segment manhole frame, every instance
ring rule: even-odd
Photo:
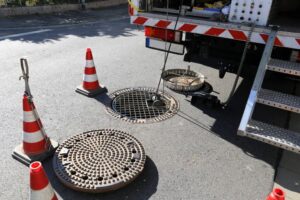
[[[66,186],[77,191],[91,193],[101,193],[110,192],[122,188],[126,186],[132,182],[143,172],[145,165],[147,156],[146,156],[144,148],[140,141],[130,134],[123,131],[111,129],[101,129],[99,130],[93,130],[84,132],[70,137],[63,142],[57,149],[54,154],[52,163],[54,171],[59,180]],[[126,138],[128,148],[131,148],[132,156],[131,157],[127,164],[126,163],[124,165],[124,172],[123,178],[118,175],[118,177],[114,178],[110,176],[112,178],[103,177],[103,179],[101,180],[109,181],[109,179],[116,180],[114,179],[123,179],[117,181],[116,184],[106,183],[103,187],[97,186],[99,187],[95,189],[84,187],[80,187],[80,184],[72,184],[75,180],[70,178],[71,175],[67,174],[67,171],[71,173],[75,167],[71,164],[73,163],[66,162],[64,166],[69,165],[71,166],[69,171],[64,167],[64,169],[60,169],[63,165],[63,160],[58,157],[64,155],[61,153],[62,149],[70,149],[66,147],[77,142],[76,141],[79,137],[92,138],[94,133],[95,137],[99,135],[107,137],[111,136],[118,137],[122,140]],[[136,159],[134,160],[132,165],[135,165],[135,168],[128,165],[128,163],[132,162],[132,159]],[[62,170],[65,170],[64,174],[61,173]],[[135,153],[132,152],[132,149],[134,149]],[[125,169],[128,166],[128,170]],[[76,176],[76,179],[80,178]],[[131,178],[128,177],[130,174]],[[99,178],[98,176],[94,178]],[[96,181],[96,179],[93,180]],[[126,179],[126,181],[123,180]]]
[[[106,109],[107,113],[117,119],[122,119],[120,120],[136,124],[149,124],[163,121],[168,119],[172,117],[177,114],[180,108],[180,106],[179,101],[169,94],[167,92],[159,90],[158,93],[160,95],[164,95],[162,96],[170,101],[171,101],[170,107],[168,111],[161,115],[151,118],[137,119],[133,119],[123,115],[113,109],[113,105],[112,104],[115,98],[122,94],[126,92],[130,92],[136,90],[137,90],[156,93],[156,89],[155,88],[147,87],[134,87],[130,88],[126,88],[118,90],[110,94],[109,95],[109,96],[111,100],[109,104],[111,106],[107,106]]]

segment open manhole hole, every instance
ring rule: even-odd
[[[107,111],[113,116],[129,122],[138,123],[149,123],[158,122],[169,118],[173,116],[177,113],[179,108],[179,104],[177,100],[170,95],[164,92],[159,91],[156,95],[156,89],[152,88],[130,88],[119,90],[109,95],[112,100],[111,107],[107,107]],[[156,100],[152,98],[156,96],[160,99],[158,105]]]
[[[124,132],[115,130],[105,129],[102,130],[90,131],[72,137],[64,141],[56,151],[54,156],[53,163],[54,170],[57,176],[64,185],[78,191],[93,193],[98,193],[116,190],[127,185],[135,179],[143,170],[146,159],[146,156],[143,148],[140,142],[132,136]]]

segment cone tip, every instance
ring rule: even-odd
[[[92,60],[93,58],[93,57],[92,53],[91,48],[87,48],[86,53],[86,59],[88,60]]]
[[[31,173],[37,173],[41,171],[42,170],[42,166],[41,162],[37,161],[30,164],[30,169]]]
[[[284,191],[279,188],[275,188],[274,190],[274,194],[279,197],[284,197],[285,195]]]

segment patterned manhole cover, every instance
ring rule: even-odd
[[[158,95],[156,95],[156,89],[152,88],[126,88],[128,89],[123,89],[110,94],[111,100],[112,98],[111,107],[107,107],[107,111],[113,116],[129,122],[138,123],[149,123],[158,122],[169,118],[173,116],[178,112],[179,108],[179,104],[177,100],[170,95],[164,92],[159,91]],[[158,96],[160,100],[160,104],[156,104],[156,100],[152,100],[154,96]]]
[[[128,184],[136,178],[142,171],[146,160],[146,156],[143,148],[140,142],[132,136],[124,132],[115,130],[105,129],[103,130],[99,130],[87,132],[74,136],[68,139],[56,150],[53,161],[54,170],[57,176],[63,184],[75,190],[93,193],[98,193],[112,191],[120,188]]]

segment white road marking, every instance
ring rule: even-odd
[[[24,36],[35,34],[37,34],[47,32],[52,30],[48,29],[43,29],[41,30],[28,32],[16,34],[9,35],[3,36],[0,37],[0,40],[11,38],[19,37]]]

